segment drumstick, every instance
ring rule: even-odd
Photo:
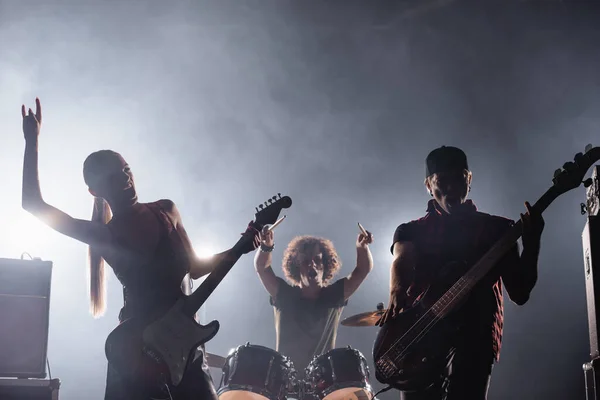
[[[368,236],[368,234],[364,228],[359,222],[358,225],[358,226],[361,231],[361,232],[364,236]]]
[[[286,215],[284,215],[284,216],[280,218],[272,225],[266,230],[271,231],[281,223],[286,217]]]

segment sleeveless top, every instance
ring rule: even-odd
[[[391,253],[395,242],[410,241],[415,244],[419,262],[415,268],[416,293],[421,294],[427,284],[436,278],[440,268],[452,261],[465,261],[471,265],[481,258],[489,249],[515,222],[506,218],[480,212],[470,199],[463,204],[464,213],[448,215],[444,213],[435,200],[429,200],[425,217],[398,225],[394,234]],[[501,276],[503,269],[513,267],[519,263],[519,252],[516,243],[493,270],[477,284],[463,306],[455,315],[464,326],[459,338],[479,348],[478,352],[487,352],[495,361],[499,361],[504,323],[503,293]]]
[[[124,246],[115,237],[113,245],[116,250],[114,256],[106,260],[123,286],[124,305],[119,314],[119,321],[122,322],[129,318],[150,316],[158,309],[168,307],[176,302],[183,294],[181,285],[184,277],[189,271],[189,259],[179,235],[171,219],[158,203],[149,203],[144,204],[157,218],[159,222],[159,242],[152,257],[144,258]],[[110,230],[110,221],[108,225]]]

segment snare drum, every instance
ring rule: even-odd
[[[373,393],[369,378],[369,370],[366,360],[361,352],[348,346],[347,348],[342,348],[334,349],[326,353],[314,358],[306,369],[306,378],[310,393],[319,400],[371,400]]]
[[[284,400],[295,384],[295,371],[292,363],[288,358],[273,350],[266,347],[246,343],[245,345],[239,346],[229,354],[223,367],[220,387],[218,393],[220,400]]]

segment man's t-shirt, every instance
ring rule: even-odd
[[[276,351],[290,358],[294,365],[298,377],[304,377],[304,370],[313,358],[334,348],[335,344],[340,317],[344,307],[347,303],[344,299],[344,280],[338,280],[333,284],[322,289],[318,299],[309,299],[302,297],[301,288],[291,286],[282,279],[278,277],[279,287],[276,297],[269,300],[274,308],[274,314],[276,333]]]

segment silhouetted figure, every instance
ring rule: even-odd
[[[428,202],[426,215],[422,218],[399,225],[395,232],[391,250],[394,257],[391,274],[389,306],[381,321],[381,325],[413,304],[428,286],[438,279],[441,268],[454,261],[476,262],[507,230],[514,222],[505,218],[479,212],[472,200],[467,200],[472,178],[465,153],[458,148],[443,146],[432,151],[426,158],[426,187],[433,199]],[[479,282],[464,305],[456,313],[454,322],[459,330],[452,345],[437,372],[426,379],[431,383],[429,389],[417,392],[402,392],[402,400],[485,400],[494,362],[499,359],[503,324],[503,302],[502,287],[503,283],[511,300],[520,305],[525,305],[537,280],[537,266],[544,221],[541,214],[534,212],[526,201],[527,214],[521,216],[523,223],[523,250],[520,255],[517,243],[488,276]]]
[[[190,294],[189,277],[196,279],[212,272],[217,264],[227,258],[230,249],[207,260],[201,260],[197,258],[184,228],[181,216],[172,200],[160,200],[150,203],[139,203],[131,169],[121,155],[111,150],[101,150],[90,154],[84,162],[83,175],[90,192],[94,197],[92,221],[76,219],[45,202],[40,191],[38,172],[38,144],[42,115],[40,103],[36,98],[36,112],[22,108],[23,128],[26,144],[23,170],[22,207],[57,231],[89,245],[91,311],[94,317],[102,315],[105,309],[105,283],[104,260],[110,265],[123,286],[124,304],[118,317],[121,322],[132,317],[142,318],[176,302],[184,293]],[[164,387],[155,388],[147,387],[124,380],[109,364],[105,400],[170,399],[217,399],[216,392],[204,359],[203,351],[199,348],[194,362],[179,385],[168,390]],[[254,249],[259,245],[258,231],[248,228],[245,234],[254,236]]]

